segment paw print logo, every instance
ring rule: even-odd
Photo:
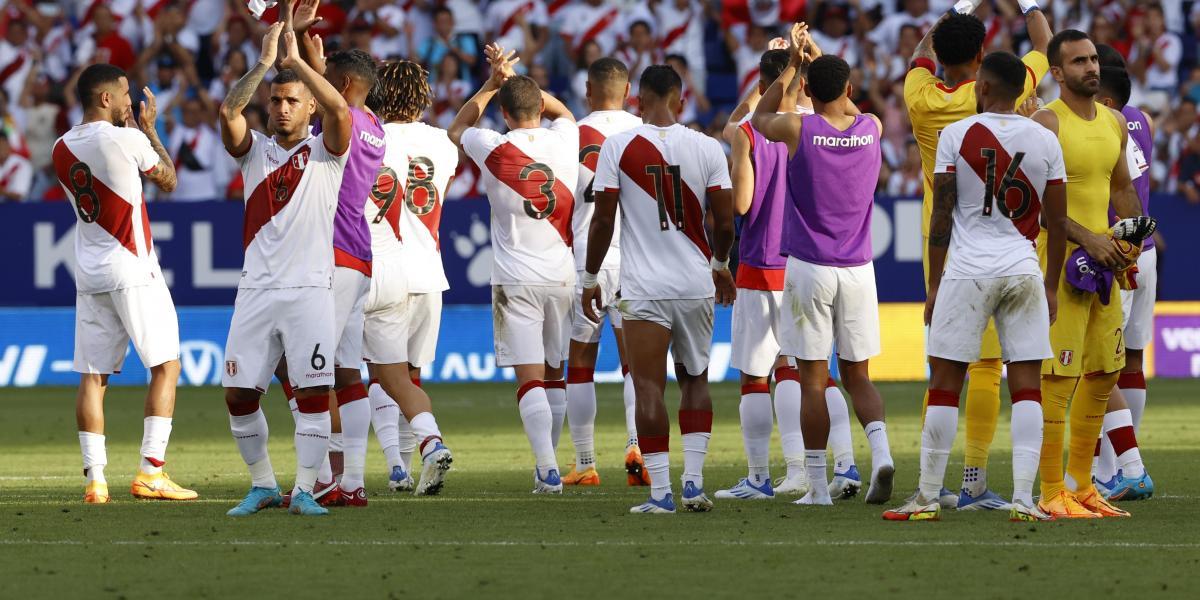
[[[491,246],[490,233],[489,227],[481,221],[477,215],[472,215],[472,221],[465,236],[456,232],[451,232],[454,251],[458,256],[467,261],[466,278],[473,287],[485,287],[489,285],[493,261],[493,250]]]

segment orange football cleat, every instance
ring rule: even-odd
[[[1089,486],[1089,489],[1077,495],[1078,500],[1081,505],[1087,509],[1103,517],[1109,518],[1118,517],[1131,517],[1130,513],[1111,504],[1099,494],[1094,486]]]
[[[569,473],[562,477],[562,483],[566,485],[591,486],[600,486],[600,480],[598,473],[594,467],[589,467],[580,473],[573,467]]]
[[[164,471],[153,475],[139,472],[131,485],[131,493],[135,498],[170,500],[192,500],[199,496],[195,491],[183,488],[171,480]]]
[[[110,498],[108,488],[106,482],[97,482],[93,481],[88,483],[85,489],[84,502],[92,504],[100,504],[107,503]]]
[[[627,482],[628,486],[651,486],[650,474],[646,471],[643,457],[638,445],[631,445],[627,447],[625,459],[625,466],[627,473]]]
[[[1054,519],[1086,519],[1101,518],[1100,514],[1093,512],[1080,503],[1079,499],[1073,494],[1063,489],[1048,498],[1042,498],[1038,503],[1037,508]]]

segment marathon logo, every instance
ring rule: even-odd
[[[376,148],[384,147],[385,142],[383,139],[375,136],[369,132],[365,131],[360,131],[359,139],[364,142]]]
[[[860,136],[854,135],[846,137],[836,136],[825,136],[815,135],[812,139],[812,143],[817,146],[832,147],[855,148],[869,146],[874,144],[876,139],[874,135],[870,135]]]

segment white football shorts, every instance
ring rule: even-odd
[[[567,286],[493,285],[492,304],[496,364],[501,367],[531,364],[561,365],[568,355],[571,320],[571,303],[574,297],[572,288]]]
[[[573,307],[571,341],[593,344],[599,342],[601,336],[603,322],[596,323],[587,318],[583,312],[582,299],[582,270],[577,274]],[[621,316],[617,304],[617,294],[619,290],[619,269],[602,269],[597,275],[597,279],[600,290],[600,300],[604,308],[597,313],[602,320],[606,314],[613,329],[621,329]]]
[[[442,292],[410,294],[408,303],[409,317],[407,335],[407,361],[412,367],[422,368],[433,363],[436,354],[442,311]]]
[[[783,292],[739,288],[733,305],[732,316],[732,345],[731,365],[736,369],[752,377],[764,377],[769,376],[780,353],[779,332],[778,326]]]
[[[873,263],[852,267],[836,267],[813,264],[789,257],[786,264],[785,285],[781,309],[779,330],[782,354],[802,360],[827,360],[836,345],[838,357],[851,362],[861,362],[879,354],[881,350],[878,302]]]
[[[334,356],[334,367],[359,369],[363,356],[363,335],[365,306],[371,289],[371,278],[356,270],[345,267],[335,267],[333,280],[335,337],[337,346]]]
[[[333,385],[335,340],[334,329],[334,294],[331,288],[300,287],[276,289],[238,289],[226,348],[222,385],[227,388],[245,388],[265,392],[281,356],[286,354],[289,380],[296,389]]]
[[[149,368],[180,358],[179,329],[177,315],[169,290],[160,277],[149,284],[94,294],[77,294],[73,370],[80,373],[97,374],[113,374],[121,371],[128,345],[131,340],[143,364]]]
[[[666,328],[671,332],[670,352],[673,363],[682,364],[690,375],[698,376],[704,373],[709,367],[713,328],[714,297],[697,299],[645,300],[620,300],[619,305],[624,320],[650,321]]]
[[[1124,339],[1126,349],[1144,350],[1154,337],[1154,308],[1156,300],[1157,274],[1157,255],[1156,248],[1152,248],[1140,254],[1137,264],[1139,271],[1136,276],[1137,290],[1121,291],[1122,304],[1124,315]]]
[[[1007,362],[1038,361],[1052,357],[1049,316],[1042,276],[1037,275],[1015,275],[984,279],[959,279],[943,280],[938,290],[928,337],[928,356],[966,363],[979,361],[981,351],[982,336],[990,318],[994,319],[999,337],[1002,359]]]
[[[374,364],[396,364],[407,362],[406,334],[409,318],[409,295],[407,291],[407,281],[398,257],[377,257],[373,262],[368,294],[364,309],[361,359]]]

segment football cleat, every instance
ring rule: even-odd
[[[139,472],[131,484],[131,493],[135,498],[150,499],[175,500],[192,500],[199,496],[195,491],[183,488],[171,480],[164,471],[153,475]]]
[[[344,490],[339,488],[317,501],[321,506],[330,507],[364,507],[368,505],[368,499],[364,488],[360,487],[351,491]]]
[[[861,478],[855,465],[851,466],[847,471],[840,473],[835,472],[832,480],[828,485],[828,491],[831,498],[842,500],[851,498],[858,494],[861,487]]]
[[[1127,478],[1122,475],[1118,476],[1118,481],[1105,498],[1110,501],[1132,501],[1148,499],[1153,496],[1154,490],[1154,484],[1148,473],[1144,473],[1140,478]]]
[[[651,497],[644,503],[630,508],[630,513],[637,514],[675,514],[676,508],[672,494],[668,493],[662,500],[656,500]]]
[[[627,474],[627,486],[649,486],[651,482],[649,474],[645,467],[643,457],[639,445],[632,444],[627,447],[625,458],[625,467]]]
[[[1077,494],[1077,498],[1079,503],[1088,510],[1103,517],[1110,518],[1122,518],[1132,516],[1129,512],[1116,507],[1100,496],[1099,492],[1093,487],[1089,486],[1088,490]]]
[[[414,490],[414,495],[421,496],[428,496],[437,495],[442,489],[446,473],[450,470],[453,459],[451,452],[441,441],[437,441],[433,450],[422,459],[422,470],[419,482]]]
[[[1040,510],[1035,506],[1029,506],[1019,501],[1015,501],[1009,504],[1010,508],[1009,520],[1013,522],[1031,522],[1050,521],[1055,519],[1053,517]]]
[[[589,467],[580,473],[574,466],[571,471],[566,475],[562,479],[564,485],[593,486],[600,486],[600,480],[598,473],[594,467]]]
[[[722,499],[763,500],[774,498],[775,494],[769,479],[763,481],[761,485],[756,487],[748,478],[743,478],[735,485],[729,489],[723,490],[718,490],[715,494],[715,498]]]
[[[1095,477],[1092,478],[1093,485],[1095,486],[1102,497],[1107,498],[1111,495],[1113,489],[1119,484],[1121,477],[1120,470],[1109,481],[1101,481]]]
[[[712,510],[714,505],[701,488],[696,487],[694,483],[687,480],[684,484],[681,503],[684,509],[693,512],[707,512]]]
[[[96,504],[108,503],[110,496],[106,482],[99,482],[93,481],[88,483],[85,489],[85,494],[83,499],[85,503]]]
[[[399,492],[402,491],[409,491],[413,489],[415,485],[413,479],[404,469],[400,464],[393,467],[389,476],[388,485],[389,489]]]
[[[1001,496],[990,490],[986,490],[981,495],[973,497],[968,493],[966,489],[961,490],[956,505],[956,510],[963,511],[999,510],[1012,509],[1012,505]]]
[[[281,506],[283,498],[278,487],[272,488],[252,487],[242,501],[227,512],[227,516],[248,516],[256,513],[266,508]]]
[[[782,495],[805,495],[809,490],[809,484],[806,476],[803,471],[799,474],[794,476],[786,476],[778,479],[773,483],[774,493]]]
[[[318,504],[317,502],[309,492],[301,491],[293,495],[288,509],[291,514],[306,516],[323,516],[329,513],[328,509]]]
[[[557,469],[550,469],[544,479],[540,475],[539,470],[535,467],[535,479],[534,477],[535,486],[532,493],[537,494],[561,494],[563,490],[563,483],[558,473]]]
[[[1051,496],[1041,498],[1037,504],[1036,508],[1054,519],[1090,519],[1101,518],[1101,516],[1082,505],[1075,495],[1063,489]]]
[[[883,520],[896,521],[919,521],[928,520],[935,521],[940,520],[941,505],[939,499],[927,499],[918,492],[917,494],[903,505],[897,508],[885,511],[882,515]]]
[[[339,491],[339,487],[336,481],[326,482],[322,482],[318,481],[314,486],[313,491],[313,498],[321,504],[325,506],[340,506],[341,498]],[[286,508],[290,507],[291,497],[292,491],[290,490],[282,495],[282,500],[281,507]]]
[[[878,467],[872,475],[870,486],[868,488],[865,500],[867,504],[882,504],[890,500],[893,488],[894,470],[894,465],[890,464],[883,464]]]

